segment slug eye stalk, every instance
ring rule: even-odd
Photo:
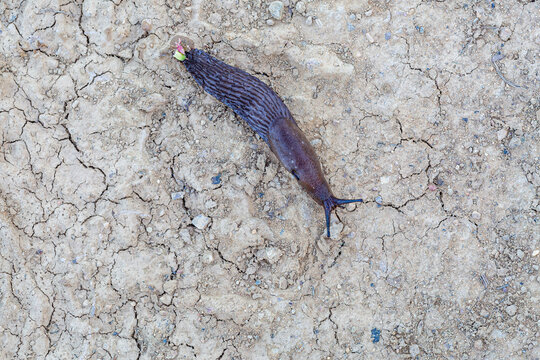
[[[350,203],[359,202],[363,202],[363,199],[340,199],[336,198],[332,195],[331,197],[323,202],[323,204],[325,212],[327,231],[327,237],[330,237],[330,215],[332,210],[339,206]]]

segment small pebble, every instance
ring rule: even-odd
[[[479,351],[483,349],[483,344],[482,340],[476,340],[474,343],[474,348]]]
[[[481,218],[481,214],[479,212],[475,211],[472,214],[472,218],[476,220],[479,220]]]
[[[266,21],[267,25],[272,26],[274,25],[274,21],[271,19],[269,19]]]
[[[508,27],[504,27],[500,29],[499,36],[501,40],[505,41],[509,40],[512,34],[512,32]]]
[[[368,33],[366,33],[366,37],[369,42],[372,43],[374,42],[374,40],[372,36]]]
[[[151,22],[147,20],[143,20],[141,24],[142,30],[146,32],[150,32],[152,30],[152,26]]]
[[[371,9],[365,12],[365,16],[369,17],[370,16],[371,16],[373,12]]]
[[[202,255],[201,259],[204,264],[210,264],[214,261],[214,257],[212,253],[209,250]]]
[[[299,1],[296,5],[296,11],[297,11],[302,14],[305,12],[306,8],[305,3],[303,1]]]
[[[409,352],[410,356],[414,358],[415,357],[420,354],[420,349],[418,345],[414,344],[409,347]]]
[[[385,35],[385,40],[390,40],[391,38],[391,34],[390,32],[386,32]]]
[[[506,308],[505,310],[509,316],[514,316],[516,314],[517,310],[517,306],[515,305],[511,305],[507,307]]]
[[[268,8],[268,9],[271,15],[274,19],[281,20],[283,16],[283,12],[284,4],[280,1],[275,1],[271,3],[270,4]]]
[[[206,227],[210,222],[210,218],[202,214],[199,214],[201,215],[197,215],[192,221],[192,224],[197,228],[201,230],[205,229]]]
[[[220,184],[221,180],[221,174],[219,174],[211,178],[211,183],[215,185]]]
[[[516,255],[517,253],[518,258],[523,259],[524,255],[525,255],[524,252],[520,249],[518,249]]]
[[[537,256],[540,252],[540,250],[537,249],[533,251],[532,254],[533,257]]]
[[[371,331],[371,338],[373,343],[378,343],[380,340],[381,330],[377,329],[378,328],[373,328]]]
[[[381,196],[377,196],[375,199],[375,202],[380,205],[381,203],[382,205],[382,201],[383,201]]]
[[[176,200],[181,199],[183,198],[185,193],[183,192],[173,192],[175,193],[171,193],[171,196],[172,200]]]
[[[308,16],[306,19],[306,25],[311,26],[313,21],[313,20],[312,16]]]
[[[497,133],[497,137],[499,141],[504,140],[502,139],[506,138],[508,132],[506,128],[505,130],[504,128],[500,130]]]

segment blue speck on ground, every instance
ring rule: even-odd
[[[391,34],[390,32],[386,32],[385,35],[385,40],[390,40],[391,38]]]
[[[382,198],[381,196],[377,196],[375,199],[375,202],[380,205],[381,203],[382,205]]]
[[[259,192],[258,194],[259,198],[261,198],[265,195],[264,194],[263,192]]]
[[[492,3],[491,6],[493,8],[495,8],[495,3]]]
[[[255,283],[256,285],[260,285],[261,284],[261,280],[256,280]]]
[[[370,286],[373,287],[376,285],[374,283],[370,283]]]
[[[111,334],[114,336],[118,336],[118,332],[115,331]]]
[[[162,117],[166,117],[166,113],[164,112],[162,112]]]
[[[171,198],[174,200],[176,200],[182,198],[183,194],[182,192],[175,192],[171,194]]]
[[[220,184],[221,180],[221,173],[219,173],[219,174],[211,178],[212,185],[213,184]]]
[[[505,148],[504,150],[503,148],[503,154],[506,155],[510,152]]]
[[[467,117],[463,117],[462,120],[466,123],[467,123],[469,119]]]
[[[375,343],[376,343],[380,341],[380,338],[381,330],[377,329],[378,328],[374,328],[371,330],[371,334],[372,342]]]
[[[347,25],[348,31],[352,32],[353,31],[355,30],[355,26],[349,23]]]
[[[74,258],[71,262],[73,263],[71,264],[77,264],[77,260],[75,259]]]
[[[165,345],[167,343],[167,339],[164,339],[162,340]]]

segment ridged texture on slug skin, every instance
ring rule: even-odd
[[[268,136],[268,130],[273,121],[282,118],[288,118],[294,120],[287,107],[279,97],[271,88],[255,77],[239,69],[229,65],[215,58],[201,50],[194,49],[186,53],[186,59],[183,63],[199,85],[207,92],[228,106],[237,114],[248,123],[250,127],[267,142]]]

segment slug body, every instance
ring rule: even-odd
[[[229,107],[244,120],[264,141],[268,143],[272,151],[287,170],[291,172],[308,194],[325,209],[327,236],[330,237],[330,213],[337,206],[352,202],[362,202],[362,199],[339,199],[334,196],[325,178],[318,158],[306,137],[296,123],[289,110],[278,95],[268,86],[258,79],[244,71],[224,63],[201,50],[194,49],[185,53],[185,58],[183,62],[187,70],[204,90]]]

